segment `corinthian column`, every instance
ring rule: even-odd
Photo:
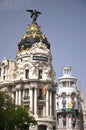
[[[46,100],[46,116],[50,115],[48,114],[49,106],[49,93],[47,89]]]
[[[37,115],[37,89],[35,87],[34,92],[34,114]]]
[[[19,105],[21,105],[21,90],[19,90]]]
[[[33,99],[32,93],[32,89],[29,90],[30,102],[30,111],[32,111],[33,104],[32,100],[33,101],[32,97]]]
[[[15,104],[18,105],[18,90],[16,90],[16,100]]]
[[[50,91],[50,116],[52,116],[52,91]]]

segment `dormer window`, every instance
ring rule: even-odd
[[[29,69],[26,69],[25,72],[25,78],[28,79],[29,77]]]
[[[5,74],[5,66],[3,69],[3,74]]]
[[[3,80],[5,80],[5,76],[3,76]]]

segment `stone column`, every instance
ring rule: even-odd
[[[22,93],[23,95],[23,99],[24,97],[24,88]]]
[[[50,91],[50,116],[52,116],[52,91]]]
[[[32,94],[32,89],[29,90],[30,102],[30,110],[32,113],[33,102],[31,101],[33,101],[32,97],[33,99]]]
[[[19,90],[19,105],[21,105],[21,90]]]
[[[55,112],[56,108],[56,102],[54,102],[54,112],[54,117],[56,117],[56,110]],[[55,92],[54,95],[54,101],[55,101],[56,96],[55,98]]]
[[[70,84],[70,80],[69,82],[69,86],[67,87],[71,87]]]
[[[14,93],[12,91],[12,99],[14,99]]]
[[[34,114],[37,115],[37,88],[34,88]]]
[[[50,115],[48,113],[49,107],[49,103],[48,105],[49,99],[48,100],[49,96],[49,93],[47,89],[46,100],[46,116]]]
[[[43,108],[43,116],[46,116],[46,105],[44,105]],[[46,101],[46,96],[44,96],[44,101]]]
[[[16,90],[16,100],[15,104],[18,105],[18,90]]]

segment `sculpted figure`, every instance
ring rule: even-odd
[[[40,13],[41,15],[41,12],[34,10],[26,10],[26,11],[31,13],[31,16],[29,17],[33,18],[33,23],[36,23],[37,18]]]
[[[47,77],[51,77],[51,67],[46,67],[44,70],[45,73]]]

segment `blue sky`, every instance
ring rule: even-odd
[[[72,66],[72,74],[78,78],[78,84],[82,91],[86,94],[86,89],[85,91],[86,83],[86,0],[0,0],[0,61],[2,61],[3,57],[6,57],[10,59],[14,59],[16,56],[17,47],[18,43],[27,30],[28,23],[29,24],[31,24],[30,14],[26,13],[26,9],[35,9],[43,13],[39,16],[37,22],[41,27],[41,31],[45,34],[51,44],[51,48],[53,59],[53,65],[56,72],[56,82],[60,75],[61,77],[62,75],[62,70],[65,65],[69,65]]]

